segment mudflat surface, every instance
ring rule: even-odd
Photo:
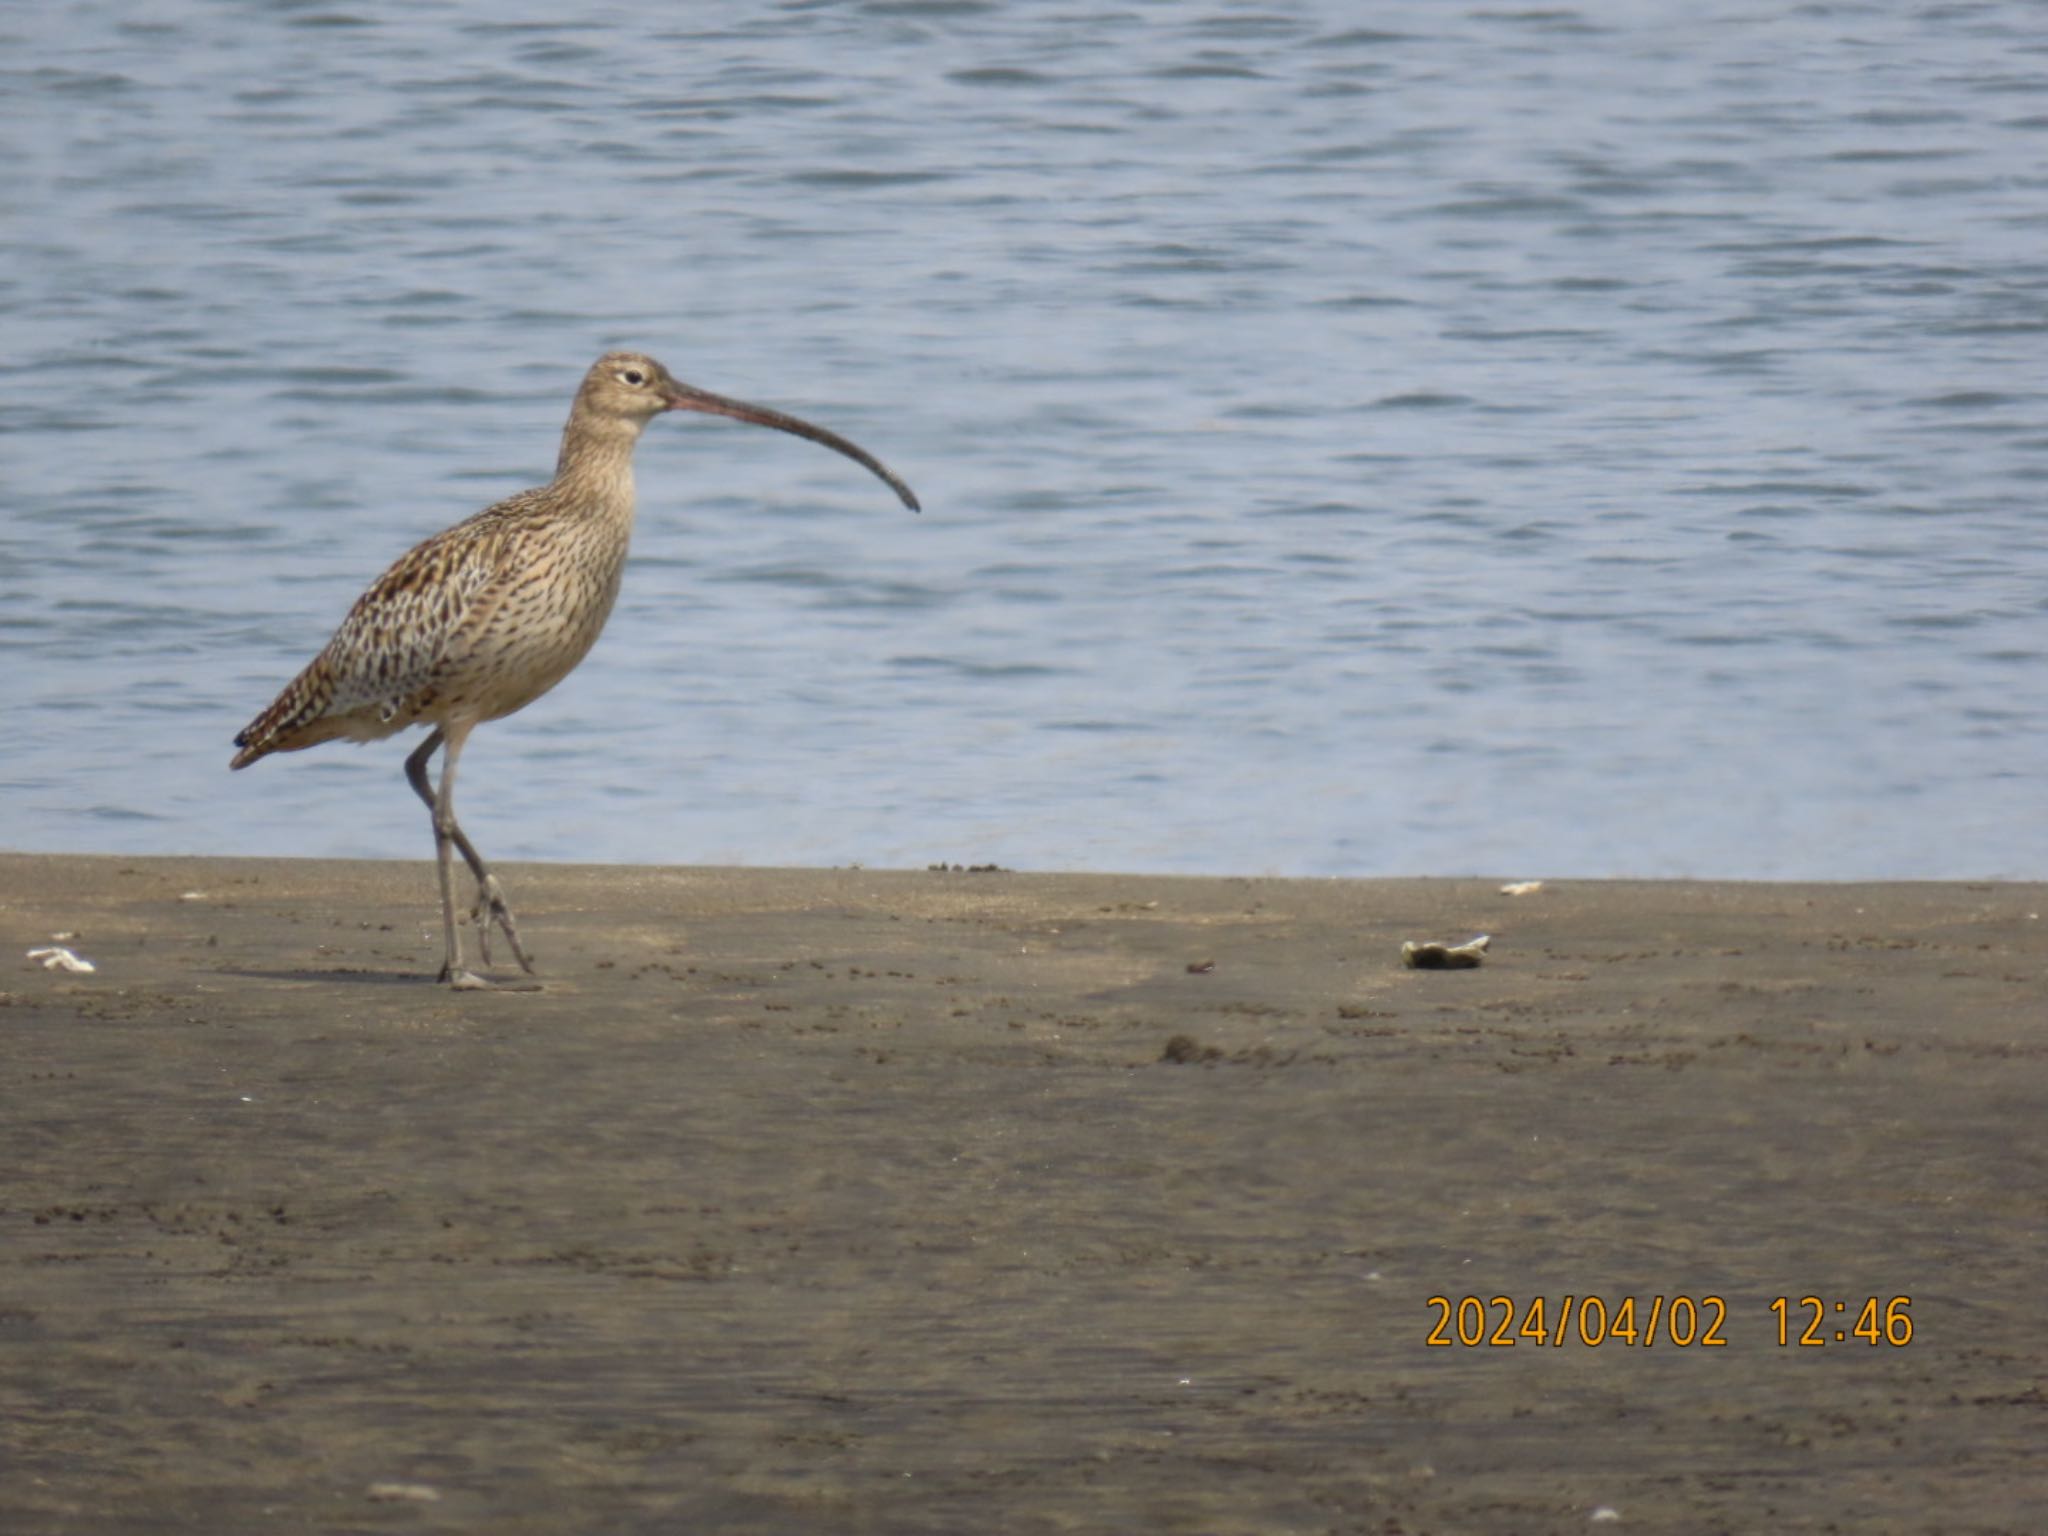
[[[0,876],[0,1531],[1375,1532],[2037,1531],[2048,1476],[2048,888],[1567,883],[1508,898],[1491,881],[1337,882],[1036,875],[511,867],[503,873],[546,990],[458,995],[433,986],[439,912],[426,865],[2,856]],[[1400,943],[1495,935],[1482,970],[1405,971]],[[95,973],[49,971],[24,956],[59,932]],[[1853,1336],[1872,1298],[1903,1344]]]

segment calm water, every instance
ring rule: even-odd
[[[464,824],[498,858],[1374,874],[2036,877],[2048,871],[2048,25],[2038,4],[1165,5],[783,4],[701,31],[702,7],[381,3],[134,0],[7,8],[0,20],[0,845],[33,849],[427,857],[428,824],[399,776],[405,743],[327,747],[228,776],[229,739],[319,647],[361,587],[414,540],[548,474],[573,384],[601,348],[641,345],[697,384],[808,414],[871,447],[924,496],[921,519],[847,462],[797,440],[698,418],[658,421],[641,446],[635,563],[607,638],[556,694],[477,735],[464,759]]]

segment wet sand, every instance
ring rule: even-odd
[[[439,918],[427,865],[0,856],[0,1531],[33,1532],[1374,1532],[2037,1531],[2048,1474],[2048,887],[1567,883],[1509,898],[1491,881],[1339,882],[1039,875],[510,867],[503,874],[546,990],[458,995],[433,986]],[[1568,1342],[1430,1346],[1441,1313],[1479,1297],[1485,1334],[1568,1296],[1661,1309],[1655,1345],[1606,1337],[1576,1302]],[[1402,941],[1495,935],[1481,970],[1404,970]],[[24,958],[60,931],[97,972],[67,975]],[[1867,1298],[1886,1306],[1897,1344],[1850,1337]],[[1820,1347],[1779,1346],[1778,1297],[1796,1336],[1825,1304]]]

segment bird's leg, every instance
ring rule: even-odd
[[[535,969],[516,932],[515,922],[500,883],[453,818],[451,795],[444,834],[462,856],[477,882],[477,896],[469,917],[477,930],[482,961],[490,964],[490,926],[494,921],[502,930],[521,968],[531,975]],[[427,759],[447,738],[439,727],[406,760],[407,779],[434,816],[438,856],[446,864],[441,804],[427,774]],[[443,793],[449,791],[453,750],[444,761]]]
[[[407,762],[409,778],[417,762],[423,773],[425,754],[446,739],[439,793],[431,802],[441,900],[444,921],[445,959],[438,980],[459,989],[479,988],[489,985],[465,967],[454,906],[452,864],[454,849],[452,802],[455,763],[466,731],[459,727],[452,738],[446,738],[438,728],[421,751]]]
[[[518,963],[525,972],[532,975],[536,968],[517,935],[514,918],[497,877],[487,868],[458,827],[453,827],[453,840],[469,864],[478,881],[477,896],[470,915],[476,927],[483,961],[490,964],[490,932],[493,921],[502,930]]]

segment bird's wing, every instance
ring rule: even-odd
[[[275,751],[297,750],[353,731],[347,722],[365,718],[394,731],[409,723],[465,614],[496,577],[506,542],[503,506],[493,508],[424,541],[399,559],[357,600],[325,647],[234,740],[240,750],[230,764],[242,768]]]
[[[340,714],[368,708],[399,714],[426,688],[475,602],[499,577],[504,542],[495,524],[477,517],[428,539],[400,558],[356,601],[322,654],[332,683],[332,694],[323,713]]]

